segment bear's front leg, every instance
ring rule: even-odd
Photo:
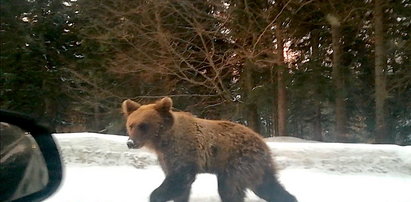
[[[191,189],[191,186],[189,186],[188,189],[185,190],[183,194],[178,197],[177,196],[174,200],[174,202],[189,202],[189,198]]]
[[[151,193],[150,198],[150,202],[165,202],[170,200],[174,200],[180,202],[184,202],[188,201],[189,196],[192,183],[194,182],[197,173],[197,169],[195,165],[188,165],[172,171],[166,176],[166,177],[160,186]]]

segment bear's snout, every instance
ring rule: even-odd
[[[142,141],[137,140],[132,138],[129,138],[127,141],[127,145],[129,149],[138,149],[144,146],[144,142]]]
[[[129,138],[127,141],[127,145],[129,149],[137,148],[136,147],[136,145],[133,140]]]

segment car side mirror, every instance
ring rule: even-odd
[[[62,180],[62,167],[60,155],[56,144],[51,134],[51,131],[37,123],[35,120],[22,114],[8,111],[0,110],[0,183],[0,201],[40,201],[46,198],[56,191]]]

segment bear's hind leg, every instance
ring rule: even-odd
[[[230,177],[225,176],[227,175],[217,175],[218,181],[218,191],[222,202],[242,202],[244,201],[245,193],[245,188],[240,182],[239,184],[239,180],[232,176]]]
[[[264,174],[261,183],[253,187],[252,189],[255,194],[261,198],[269,202],[297,202],[296,198],[287,191],[284,188],[279,182],[276,178],[273,171],[271,169],[267,169]]]

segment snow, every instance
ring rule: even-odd
[[[411,184],[411,146],[353,144],[309,142],[296,138],[279,137],[267,139],[267,143],[272,150],[279,171],[278,176],[283,185],[301,202],[344,202],[348,201],[355,202],[371,201],[376,202],[411,202],[409,191]],[[67,202],[75,201],[82,202],[147,201],[150,194],[163,180],[164,176],[156,160],[156,156],[146,149],[130,150],[126,147],[127,137],[89,133],[71,133],[69,134],[55,134],[54,136],[60,146],[65,165],[64,181],[57,193],[45,201],[48,202]],[[199,202],[209,202],[220,201],[218,194],[216,176],[209,174],[199,174],[193,185],[190,201]],[[246,202],[254,202],[263,201],[251,192],[247,192]]]

